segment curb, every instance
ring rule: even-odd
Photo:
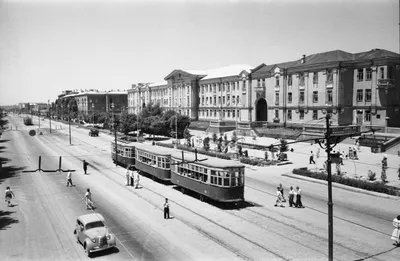
[[[365,189],[356,188],[333,182],[332,181],[332,186],[338,188],[345,190],[356,192],[373,196],[390,199],[396,200],[400,200],[400,197],[372,191],[364,190]],[[315,179],[295,174],[290,173],[286,173],[281,175],[286,177],[298,179],[321,184],[328,185],[328,182],[324,180]]]

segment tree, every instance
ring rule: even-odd
[[[287,142],[285,139],[281,139],[280,142],[281,142],[280,145],[280,152],[284,152],[288,151],[288,147]]]
[[[207,152],[210,148],[210,139],[211,138],[208,137],[204,138],[203,143],[203,147]]]
[[[1,108],[0,113],[0,135],[1,137],[1,132],[2,134],[3,130],[5,130],[8,123],[7,119],[6,121],[4,114],[3,116],[3,111]]]

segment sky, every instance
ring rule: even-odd
[[[158,82],[175,69],[192,70],[205,70],[237,64],[248,64],[255,67],[263,63],[272,64],[300,59],[303,54],[308,55],[337,49],[353,53],[379,48],[399,53],[399,0],[241,0],[148,0],[144,1],[102,0],[0,0],[0,105],[11,105],[23,102],[54,102],[62,91],[71,89],[126,90],[138,82]]]

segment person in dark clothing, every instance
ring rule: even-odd
[[[282,201],[285,202],[286,202],[286,200],[284,196],[284,190],[282,184],[280,184],[279,187],[279,189],[282,195]]]
[[[165,199],[164,208],[164,219],[168,219],[170,218],[169,213],[169,207],[168,198]]]
[[[90,164],[88,163],[87,163],[84,159],[83,162],[83,166],[84,174],[87,174],[87,166]]]
[[[314,154],[311,150],[311,154],[309,160],[309,164],[315,164],[314,158]]]
[[[296,205],[294,201],[294,195],[295,193],[293,189],[293,186],[290,187],[289,196],[289,206],[292,207]]]
[[[300,208],[304,208],[304,207],[301,200],[301,190],[298,185],[296,188],[296,200],[295,207]]]

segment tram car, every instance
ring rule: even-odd
[[[27,125],[32,125],[32,119],[29,117],[25,117],[23,120],[24,124]]]
[[[244,202],[244,194],[245,166],[235,161],[211,157],[206,158],[201,154],[201,159],[197,159],[197,154],[190,152],[175,151],[171,153],[171,183],[177,185],[184,194],[186,189],[187,190],[194,192],[198,195],[201,201],[213,200],[211,201],[227,204]]]
[[[171,153],[174,149],[153,145],[142,143],[135,143],[135,153],[136,155],[135,168],[149,175],[154,179],[165,181],[170,181],[171,177],[171,165],[170,167]]]
[[[123,140],[117,140],[117,148],[115,146],[115,141],[111,141],[111,155],[113,162],[124,167],[129,166],[135,167],[135,147],[137,143]],[[116,152],[117,149],[117,153]]]

